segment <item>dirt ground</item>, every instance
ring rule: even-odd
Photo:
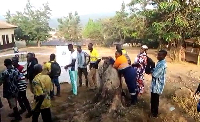
[[[70,84],[61,84],[61,97],[57,97],[52,103],[52,111],[53,117],[56,122],[66,122],[70,121],[85,122],[96,122],[100,121],[105,122],[111,122],[115,121],[126,122],[188,122],[194,122],[200,120],[195,108],[196,106],[196,101],[192,102],[193,100],[190,95],[186,95],[187,99],[187,102],[182,99],[178,99],[179,97],[175,96],[175,92],[179,90],[184,87],[185,88],[191,90],[191,92],[194,92],[198,85],[200,77],[200,73],[199,66],[189,63],[183,62],[179,63],[175,63],[171,62],[171,60],[167,58],[167,76],[166,85],[163,93],[160,98],[159,114],[160,112],[159,118],[154,119],[149,117],[150,107],[150,90],[151,76],[147,75],[145,77],[145,93],[139,98],[139,102],[137,106],[133,106],[125,108],[122,113],[109,117],[108,118],[107,113],[96,112],[91,112],[88,116],[82,111],[79,110],[92,99],[95,93],[91,91],[84,87],[78,88],[78,96],[72,97],[70,91]],[[34,47],[30,48],[23,48],[18,51],[25,51],[39,53],[37,52],[49,54],[56,52],[55,48],[45,47],[38,48]],[[4,106],[2,110],[2,122],[9,122],[8,114],[13,111],[9,109],[7,101],[3,97],[2,99]],[[100,56],[114,56],[115,48],[107,48],[97,47]],[[132,61],[133,61],[136,56],[139,52],[139,49],[135,48],[128,48],[127,51]],[[49,57],[42,55],[36,55],[36,56],[41,64],[46,61],[48,61]],[[156,62],[156,50],[149,50],[148,55]],[[3,59],[11,57],[0,57],[0,70],[4,70]],[[27,93],[30,103],[33,99],[33,96],[28,88]],[[8,51],[2,52],[0,54],[6,54],[13,53],[13,51]],[[23,118],[22,122],[31,122],[31,119],[27,119]],[[187,91],[181,91],[179,95],[186,94]],[[2,97],[2,85],[0,91]],[[169,110],[174,106],[175,110]],[[90,111],[89,109],[84,111]]]

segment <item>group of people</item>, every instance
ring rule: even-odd
[[[50,103],[50,99],[49,95],[53,88],[51,80],[49,76],[50,75],[46,75],[42,74],[43,68],[38,62],[37,58],[35,58],[35,54],[33,53],[28,53],[27,56],[27,64],[25,67],[19,64],[19,59],[18,57],[14,57],[11,59],[5,59],[4,61],[4,65],[7,69],[2,72],[0,79],[0,84],[2,85],[3,83],[3,97],[7,99],[10,108],[13,109],[13,113],[12,113],[7,116],[16,118],[10,121],[13,122],[17,122],[22,120],[21,114],[22,114],[27,111],[26,118],[30,118],[32,115],[32,121],[34,122],[38,122],[38,118],[40,113],[42,114],[42,119],[46,122],[51,122],[51,115],[50,108],[51,104]],[[30,89],[34,96],[34,104],[32,108],[31,107],[26,95],[27,83],[28,80],[30,84]],[[17,106],[17,102],[18,102],[21,109],[19,111]],[[3,105],[0,106],[3,107]]]
[[[8,116],[16,118],[11,122],[17,122],[22,119],[20,115],[27,110],[26,118],[30,118],[32,115],[32,122],[38,122],[38,118],[41,112],[43,122],[51,122],[51,112],[50,108],[51,104],[51,101],[54,97],[54,84],[57,88],[56,96],[61,96],[60,91],[59,77],[61,72],[61,68],[56,61],[56,55],[51,53],[49,62],[45,62],[43,66],[39,64],[37,59],[34,53],[27,53],[27,65],[24,67],[18,64],[19,60],[18,57],[14,57],[11,59],[5,59],[4,62],[6,69],[1,76],[0,83],[3,84],[3,97],[7,99],[10,107],[14,112]],[[114,68],[118,70],[120,78],[124,77],[126,83],[130,93],[132,99],[131,103],[135,105],[137,103],[137,99],[138,95],[144,93],[144,75],[149,64],[150,59],[147,55],[148,46],[144,45],[142,46],[139,54],[136,58],[134,63],[132,65],[131,60],[126,51],[122,49],[121,45],[116,45],[116,51],[115,56],[116,60],[110,57],[112,63]],[[77,79],[79,79],[79,87],[83,86],[82,77],[83,73],[86,81],[86,86],[91,90],[97,89],[97,78],[96,78],[98,66],[101,59],[97,50],[94,48],[91,42],[88,46],[89,54],[82,50],[81,46],[77,46],[77,50],[75,50],[72,44],[68,44],[68,48],[71,53],[72,62],[64,67],[64,68],[69,70],[69,73],[72,87],[72,91],[74,95],[78,95],[78,86]],[[159,97],[163,90],[165,85],[166,63],[165,58],[168,53],[164,50],[159,51],[157,56],[158,62],[156,66],[151,68],[151,72],[147,73],[152,75],[151,102],[151,110],[153,117],[157,117],[158,113]],[[30,85],[30,89],[34,96],[34,104],[32,109],[26,95],[27,81],[28,81]],[[18,110],[17,103],[18,102],[21,109],[22,110]],[[88,72],[87,68],[88,64],[90,71]]]
[[[133,64],[131,64],[130,59],[130,58],[125,50],[121,48],[121,45],[117,45],[116,48],[117,52],[116,50],[115,56],[116,60],[115,61],[110,57],[112,63],[113,61],[113,67],[117,69],[121,80],[122,75],[123,76],[127,85],[129,92],[131,96],[131,102],[134,106],[137,102],[137,98],[139,94],[140,95],[144,93],[144,77],[145,73],[152,76],[151,91],[151,116],[153,117],[157,117],[158,115],[159,97],[162,93],[164,88],[165,82],[166,69],[167,67],[166,63],[165,58],[168,52],[164,50],[160,50],[157,55],[158,62],[155,67],[155,64],[150,57],[147,56],[147,52],[148,48],[146,45],[143,45],[140,50],[140,52],[135,59]]]
[[[168,52],[164,50],[160,50],[157,55],[158,62],[156,66],[155,65],[155,64],[151,58],[147,56],[147,53],[148,47],[145,45],[142,46],[140,52],[137,56],[134,61],[134,63],[131,63],[131,59],[126,51],[127,50],[122,49],[121,45],[116,46],[115,61],[112,57],[108,57],[110,58],[110,64],[113,64],[113,67],[117,69],[120,77],[120,81],[121,81],[121,77],[124,77],[126,83],[130,94],[131,96],[131,102],[134,106],[137,102],[137,98],[139,94],[140,95],[144,93],[144,77],[145,73],[149,75],[152,75],[151,94],[151,112],[153,117],[157,117],[158,115],[159,97],[162,93],[164,88],[165,82],[166,69],[167,67],[166,63],[165,58]],[[70,68],[69,71],[72,86],[72,90],[75,96],[76,94],[77,96],[77,72],[75,72],[78,71],[79,85],[80,88],[82,85],[82,74],[84,74],[86,81],[86,86],[93,90],[97,88],[97,84],[96,75],[98,67],[98,65],[101,60],[97,50],[93,48],[93,44],[91,42],[88,46],[88,50],[90,51],[90,54],[88,54],[81,49],[81,45],[77,47],[77,53],[74,49],[72,44],[68,45],[68,48],[72,55],[72,63],[64,67],[66,69]],[[87,65],[89,65],[90,70],[88,74],[87,70]]]

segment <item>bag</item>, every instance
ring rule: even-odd
[[[151,72],[153,69],[154,67],[155,69],[155,63],[151,58],[147,56],[147,64],[145,70],[146,75],[147,74],[151,74]]]
[[[61,72],[61,68],[59,64],[56,62],[50,62],[51,64],[51,71],[49,76],[52,78],[52,77],[56,77],[60,76]]]

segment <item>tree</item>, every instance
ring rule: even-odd
[[[151,38],[159,41],[160,45],[160,48],[163,48],[162,45],[169,44],[172,48],[170,49],[172,53],[171,58],[176,61],[180,61],[181,59],[181,47],[186,37],[193,37],[194,35],[198,36],[199,24],[199,11],[198,7],[200,3],[189,0],[190,1],[180,0],[171,0],[173,1],[165,0],[154,0],[142,2],[143,1],[133,0],[131,7],[138,3],[142,5],[153,4],[155,8],[151,10],[145,9],[140,10],[141,15],[145,16],[146,25],[147,29],[146,35]]]
[[[9,10],[6,14],[6,18],[7,22],[17,25],[19,27],[15,34],[19,40],[21,39],[25,39],[25,40],[28,44],[28,41],[32,41],[36,40],[39,47],[40,45],[40,41],[43,41],[47,39],[49,35],[48,33],[51,29],[48,22],[50,18],[51,12],[51,11],[47,2],[45,5],[44,3],[42,8],[36,9],[32,6],[29,0],[28,1],[25,8],[23,12],[16,12],[16,14],[12,16]]]
[[[67,17],[61,18],[58,19],[59,24],[58,28],[59,30],[59,34],[67,40],[74,41],[79,41],[77,40],[81,39],[81,31],[80,22],[80,18],[77,12],[73,13],[75,14],[69,13]]]
[[[95,21],[91,19],[90,18],[87,24],[83,30],[82,34],[84,38],[88,38],[95,41],[100,42],[98,41],[103,41],[104,39],[103,34],[102,34],[103,32],[102,31],[103,27],[102,29],[102,25],[101,21]]]

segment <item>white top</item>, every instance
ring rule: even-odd
[[[76,60],[75,65],[75,71],[78,71],[78,63],[77,59],[78,61],[77,56],[78,52],[77,51],[73,51],[75,52],[71,53],[71,59],[74,60],[75,59]],[[72,68],[71,66],[70,69]]]

